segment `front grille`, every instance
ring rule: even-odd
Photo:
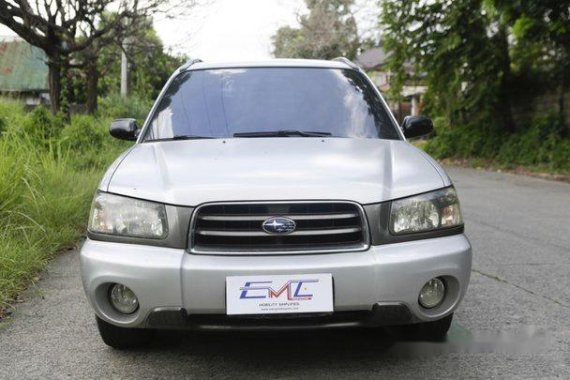
[[[209,254],[280,253],[305,253],[362,250],[367,248],[368,236],[363,212],[360,206],[347,202],[300,202],[298,203],[247,203],[211,204],[199,207],[195,212],[193,219],[190,239],[192,252]],[[272,234],[265,232],[262,226],[263,222],[274,217],[282,217],[294,220],[297,228],[289,234]]]

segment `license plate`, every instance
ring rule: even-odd
[[[331,274],[298,274],[296,275],[239,276],[226,277],[226,311],[228,315],[276,314],[285,313],[316,313],[333,311],[333,287]]]

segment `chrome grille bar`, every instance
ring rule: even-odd
[[[228,230],[224,231],[210,230],[198,230],[196,233],[200,235],[213,236],[232,236],[236,237],[238,236],[247,237],[249,236],[254,237],[258,237],[262,236],[264,237],[277,236],[275,235],[271,235],[265,232],[249,231],[232,231]],[[345,234],[350,233],[358,232],[362,229],[359,227],[353,227],[355,228],[333,229],[309,230],[305,230],[295,231],[286,235],[279,235],[282,236],[300,236],[323,235]]]
[[[237,215],[200,215],[199,219],[203,220],[220,221],[263,221],[272,216],[269,215],[253,215],[249,216]],[[308,215],[279,215],[295,220],[316,220],[339,219],[346,219],[358,217],[358,213],[346,213],[342,214],[330,214]]]

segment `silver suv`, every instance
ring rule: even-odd
[[[384,100],[367,76],[351,62],[343,58],[331,61],[279,60],[251,63],[207,64],[195,59],[178,69],[169,80],[140,131],[132,118],[114,121],[109,132],[117,138],[136,140],[135,145],[118,158],[105,175],[93,200],[87,239],[81,250],[81,271],[85,292],[96,314],[99,330],[105,343],[117,349],[146,343],[157,329],[271,329],[361,326],[370,327],[399,325],[423,339],[440,339],[446,335],[454,312],[468,288],[472,256],[470,244],[466,238],[458,198],[450,179],[436,162],[404,139],[429,133],[434,128],[429,118],[408,117],[400,129]]]

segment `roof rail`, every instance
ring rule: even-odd
[[[341,56],[342,57],[337,57],[331,60],[334,61],[341,62],[346,64],[351,67],[355,69],[360,69],[360,67],[350,60],[348,58]]]
[[[203,62],[201,59],[197,58],[193,59],[189,59],[184,65],[183,64],[180,68],[181,71],[185,70],[189,68],[193,65],[197,63],[199,63]]]

